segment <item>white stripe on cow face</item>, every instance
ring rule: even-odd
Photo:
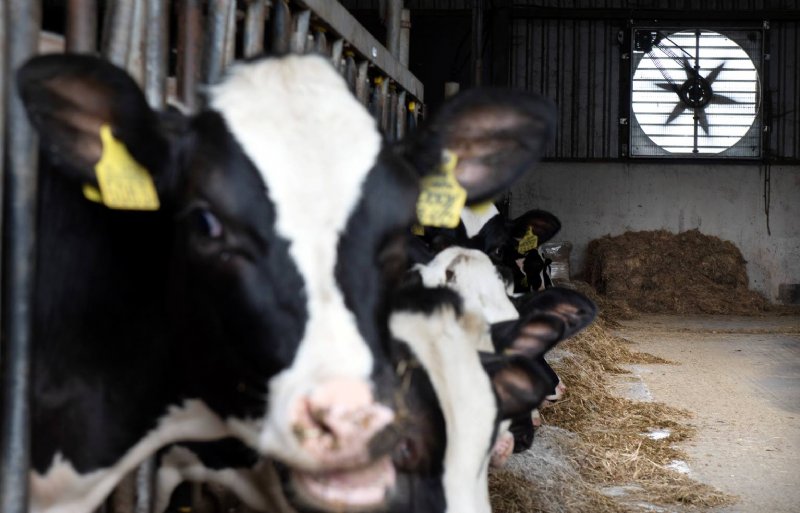
[[[498,410],[496,400],[490,380],[483,368],[475,348],[475,339],[487,333],[489,327],[479,316],[468,312],[459,318],[452,308],[443,308],[431,314],[403,312],[391,314],[390,329],[394,337],[407,343],[427,373],[437,397],[445,421],[446,441],[443,483],[448,513],[487,513],[491,511],[488,495],[488,464]]]
[[[276,212],[276,232],[291,243],[289,251],[304,282],[308,316],[303,335],[291,366],[274,377],[269,384],[269,410],[257,442],[261,450],[301,466],[313,467],[314,461],[304,457],[290,428],[288,407],[320,383],[331,378],[352,378],[367,380],[373,368],[373,358],[368,346],[359,332],[353,313],[347,308],[334,274],[340,237],[351,214],[359,201],[366,176],[375,163],[381,146],[381,138],[373,119],[352,95],[344,81],[326,60],[318,56],[288,56],[233,67],[225,81],[213,89],[211,106],[221,114],[232,133],[262,176]]]
[[[461,215],[461,220],[465,227],[467,237],[471,238],[478,234],[485,224],[496,215],[500,213],[494,204],[490,204],[487,208],[477,211],[470,208],[463,208]]]
[[[420,273],[423,283],[426,287],[447,286],[458,292],[464,300],[465,309],[479,313],[490,323],[495,323],[519,318],[518,312],[508,297],[505,284],[494,265],[486,254],[481,251],[454,246],[441,251],[431,262],[425,265],[418,265],[414,268]],[[477,349],[493,352],[493,345],[489,344]]]

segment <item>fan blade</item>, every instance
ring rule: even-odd
[[[697,73],[691,65],[688,58],[683,54],[680,58],[681,62],[680,63],[683,68],[687,74],[687,78],[696,77]]]
[[[742,103],[726,96],[721,95],[716,93],[714,93],[709,103],[719,104],[732,105],[739,104]]]
[[[704,110],[700,108],[696,108],[694,112],[700,125],[703,129],[707,136],[708,135],[709,125],[708,121],[707,116]]]
[[[706,79],[709,84],[713,84],[713,83],[717,78],[719,74],[722,70],[724,66],[724,62],[721,63],[721,64],[716,67],[710,72],[706,78]]]
[[[673,110],[669,115],[665,123],[668,124],[673,121],[685,111],[687,107],[683,102],[678,102]]]
[[[675,84],[659,82],[657,82],[653,84],[661,89],[678,94],[679,92],[679,87]]]

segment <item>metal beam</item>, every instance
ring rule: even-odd
[[[159,110],[165,107],[166,91],[167,64],[169,16],[169,10],[167,6],[167,0],[147,0],[145,16],[147,23],[147,37],[145,43],[145,91],[148,102],[152,108]]]
[[[97,0],[69,0],[67,7],[66,38],[66,48],[67,52],[71,52],[86,53],[95,51],[97,43]]]
[[[197,108],[197,84],[200,77],[201,59],[203,44],[202,15],[201,0],[182,0],[179,9],[178,30],[177,83],[178,97],[190,112],[195,112]]]
[[[386,8],[386,46],[389,52],[394,56],[399,59],[400,47],[401,20],[403,8],[403,0],[388,0]]]
[[[354,50],[381,70],[385,74],[407,91],[412,96],[420,101],[424,99],[424,88],[422,83],[405,67],[338,2],[333,2],[329,0],[296,0],[300,4],[310,10],[336,33],[347,41]]]
[[[208,13],[204,38],[202,82],[207,85],[211,85],[217,83],[221,77],[224,67],[226,34],[228,25],[229,0],[210,0],[208,6]]]
[[[103,35],[102,53],[108,60],[117,65],[124,68],[126,65],[133,21],[135,2],[128,0],[114,0],[108,3]]]
[[[540,7],[507,5],[507,3],[496,3],[494,7],[510,7],[513,18],[560,19],[583,20],[635,20],[684,21],[689,18],[697,20],[714,20],[714,22],[773,20],[778,21],[800,21],[800,10],[796,9],[727,10],[689,9],[638,9],[616,8],[544,8]]]
[[[2,435],[0,442],[0,468],[2,472],[0,484],[0,510],[4,513],[24,513],[28,511],[28,477],[30,458],[30,360],[31,354],[33,289],[35,273],[36,205],[38,187],[37,156],[38,140],[29,122],[18,92],[15,80],[8,80],[7,100],[8,148],[4,169],[5,195],[8,202],[5,206],[4,238],[6,243],[3,288],[3,330],[4,335],[2,384],[3,390]],[[36,52],[41,24],[41,0],[6,0],[5,25],[2,32],[6,40],[7,69],[15,70]]]
[[[262,54],[264,50],[264,43],[266,12],[266,0],[252,0],[247,6],[243,38],[244,54],[247,58]]]

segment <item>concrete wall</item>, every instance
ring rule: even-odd
[[[582,272],[587,242],[607,234],[616,235],[629,231],[664,229],[674,232],[698,229],[703,233],[731,241],[743,252],[752,288],[764,294],[772,301],[777,300],[779,284],[800,283],[800,166],[771,166],[770,236],[767,232],[763,195],[764,177],[759,165],[742,165],[659,163],[599,163],[545,162],[521,181],[512,192],[511,216],[516,216],[531,208],[549,210],[561,219],[563,227],[556,239],[571,241],[573,245],[572,274]]]

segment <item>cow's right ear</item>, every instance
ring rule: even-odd
[[[41,145],[53,164],[84,183],[96,185],[95,166],[103,155],[104,143],[113,140],[119,149],[121,143],[134,160],[156,178],[169,162],[169,139],[156,113],[149,107],[143,94],[132,78],[123,70],[102,59],[86,55],[66,54],[33,57],[16,72],[19,92],[32,124],[40,135]]]
[[[474,88],[461,93],[448,100],[430,120],[403,143],[403,150],[407,159],[423,174],[435,171],[441,163],[443,152],[448,151],[457,157],[454,173],[456,179],[467,192],[467,203],[472,204],[488,200],[507,188],[525,172],[531,169],[540,158],[555,131],[556,111],[554,104],[547,98],[528,92],[514,90],[487,88]]]

